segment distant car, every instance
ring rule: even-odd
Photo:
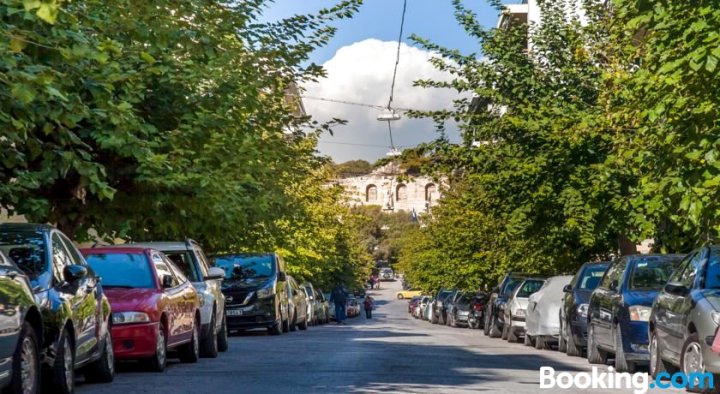
[[[507,302],[504,312],[504,319],[505,323],[503,327],[502,339],[506,339],[510,342],[517,342],[519,337],[525,333],[525,325],[527,314],[528,298],[542,287],[545,281],[543,278],[526,278],[515,290]]]
[[[396,298],[400,300],[405,299],[409,299],[418,296],[422,296],[422,291],[420,290],[403,290],[396,293]]]
[[[419,305],[421,298],[420,296],[415,296],[410,299],[408,303],[408,313],[413,314],[415,309]]]
[[[573,277],[571,276],[555,276],[547,279],[542,287],[528,298],[525,337],[524,343],[527,345],[533,345],[538,349],[547,349],[550,343],[557,342],[560,331],[560,320],[559,313],[561,308],[565,286],[569,284]]]
[[[288,275],[287,278],[287,288],[289,311],[289,322],[288,331],[294,331],[298,328],[301,330],[306,330],[308,326],[310,317],[308,314],[307,297],[305,289],[298,285],[294,278]]]
[[[562,306],[560,310],[560,335],[558,341],[558,350],[570,356],[582,356],[586,346],[587,334],[587,318],[588,304],[591,293],[599,284],[610,262],[587,262],[577,272],[570,283],[564,289],[564,294]]]
[[[591,364],[606,364],[609,354],[614,354],[615,368],[618,372],[633,372],[637,364],[645,364],[649,362],[648,343],[648,321],[650,317],[653,300],[666,283],[683,256],[677,255],[630,255],[613,262],[605,274],[600,284],[591,294],[588,310],[588,333],[587,358]]]
[[[357,300],[354,296],[351,295],[347,297],[346,304],[346,311],[347,317],[355,317],[360,315],[360,306]]]
[[[331,294],[330,292],[323,292],[323,297],[326,301],[328,305],[328,317],[329,321],[332,321],[337,320],[334,303],[330,302]]]
[[[512,294],[516,287],[527,277],[532,275],[520,273],[511,273],[505,275],[497,287],[495,287],[491,293],[484,313],[485,319],[483,331],[486,336],[495,337],[500,337],[505,323],[504,316],[504,310],[507,300]]]
[[[167,256],[156,250],[143,247],[124,246],[87,249],[81,250],[92,269],[103,278],[103,286],[110,302],[113,313],[113,322],[112,331],[114,352],[117,359],[134,359],[144,361],[150,371],[161,372],[166,368],[168,351],[177,350],[180,360],[187,363],[195,363],[199,358],[200,324],[200,302],[197,292],[179,268],[172,263]]]
[[[317,307],[313,288],[311,283],[304,283],[299,285],[300,289],[305,293],[306,299],[307,310],[306,312],[308,321],[308,325],[312,326],[317,324],[317,320],[316,311]]]
[[[448,298],[452,299],[457,293],[457,290],[451,289],[443,289],[438,292],[432,305],[433,307],[432,317],[431,324],[446,324],[446,303],[445,303]]]
[[[697,249],[686,256],[659,293],[653,304],[648,327],[649,332],[650,374],[654,377],[664,370],[680,370],[691,376],[696,373],[710,372],[714,374],[716,388],[718,384],[717,376],[720,372],[720,336],[717,331],[720,324],[720,252],[720,246],[711,246]]]
[[[200,297],[201,313],[201,335],[200,352],[202,357],[217,358],[218,352],[228,351],[228,332],[225,307],[226,303],[225,297],[222,292],[222,283],[225,272],[221,269],[211,266],[210,262],[199,243],[191,239],[181,242],[160,242],[136,243],[131,245],[141,246],[155,249],[165,254],[182,272],[190,281]]]
[[[431,298],[427,296],[422,296],[416,308],[414,308],[413,315],[414,317],[419,319],[421,318],[424,311],[428,304],[431,300]]]
[[[379,275],[381,281],[394,281],[395,279],[395,275],[392,269],[388,268],[382,268]]]
[[[459,293],[450,306],[447,314],[448,318],[448,325],[452,327],[467,326],[470,312],[472,308],[472,295],[465,293]]]
[[[62,232],[48,225],[36,224],[17,224],[5,223],[0,225],[0,243],[2,249],[29,278],[43,318],[43,330],[41,359],[54,393],[69,394],[74,391],[75,371],[82,369],[87,380],[93,382],[111,382],[115,375],[113,345],[110,327],[112,323],[110,304],[104,292],[99,279],[75,246]]]
[[[287,282],[284,260],[277,253],[239,253],[214,256],[214,264],[225,272],[225,278],[222,284],[222,291],[225,297],[227,309],[227,325],[232,330],[244,330],[258,328],[266,328],[271,335],[279,335],[289,330],[290,321]]]
[[[0,252],[0,325],[8,331],[0,342],[0,370],[0,388],[5,388],[4,392],[15,393],[38,393],[40,386],[40,350],[43,332],[43,324],[39,306],[35,302],[29,278],[13,261]],[[7,244],[8,238],[0,236],[0,250],[7,251],[14,243]]]
[[[366,290],[363,288],[358,288],[353,291],[353,295],[358,298],[364,298],[366,295]]]
[[[422,312],[422,314],[421,318],[426,321],[431,322],[433,318],[433,305],[435,301],[434,298],[430,298],[427,304]]]

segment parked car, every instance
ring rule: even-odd
[[[525,334],[525,345],[533,345],[538,349],[546,349],[550,343],[558,342],[560,330],[560,319],[559,314],[564,296],[563,289],[572,281],[573,276],[555,276],[547,279],[542,287],[528,298]]]
[[[605,364],[609,354],[614,355],[615,369],[619,372],[633,372],[637,364],[644,364],[649,361],[648,344],[648,324],[652,304],[659,291],[666,283],[683,256],[675,255],[634,255],[623,257],[611,264],[598,287],[591,294],[588,310],[588,332],[587,359],[592,364]]]
[[[130,247],[106,247],[81,250],[91,268],[102,278],[103,287],[110,302],[113,314],[112,336],[115,358],[144,360],[149,370],[161,372],[166,368],[168,351],[177,350],[180,360],[187,363],[195,363],[199,358],[200,324],[200,301],[196,290],[182,272],[161,252],[149,248],[128,246]]]
[[[114,356],[110,329],[111,321],[110,305],[98,278],[75,246],[62,232],[48,225],[36,224],[6,224],[0,224],[0,244],[3,250],[28,277],[43,319],[43,327],[41,361],[55,393],[68,394],[74,391],[75,371],[81,369],[89,382],[111,382],[114,377]]]
[[[392,269],[390,268],[381,268],[379,276],[381,281],[394,281],[395,279],[395,275]]]
[[[366,290],[363,288],[358,288],[353,291],[353,295],[357,298],[365,298],[366,294]]]
[[[328,317],[329,321],[333,321],[337,319],[336,317],[336,313],[334,304],[329,301],[331,296],[331,292],[323,292],[323,297],[328,305]]]
[[[314,290],[311,283],[305,283],[300,285],[300,288],[304,293],[306,297],[306,301],[307,309],[306,313],[308,321],[308,325],[315,325],[319,323],[317,323],[316,306],[316,302],[314,294]]]
[[[162,242],[138,243],[133,245],[155,249],[166,255],[182,272],[188,278],[200,297],[201,313],[201,333],[200,352],[202,357],[217,358],[218,352],[228,351],[228,329],[225,309],[226,305],[225,297],[222,292],[222,283],[225,271],[211,266],[210,262],[199,243],[191,239],[182,242]]]
[[[294,331],[298,328],[301,330],[306,330],[308,326],[310,317],[308,314],[307,296],[303,287],[299,286],[292,276],[287,276],[287,288],[289,311],[289,331]]]
[[[720,337],[717,333],[720,320],[720,246],[699,248],[686,256],[659,293],[652,306],[649,321],[649,372],[653,377],[665,370],[674,371],[680,368],[688,377],[696,373],[709,372],[717,377],[720,372]]]
[[[350,295],[347,297],[346,304],[346,311],[347,317],[356,317],[360,315],[360,306],[357,300],[354,296]]]
[[[558,341],[558,350],[565,353],[569,356],[582,356],[586,346],[587,336],[587,316],[589,297],[597,287],[611,262],[587,262],[579,269],[569,284],[565,286],[562,306],[560,310],[560,335]]]
[[[409,299],[418,296],[422,296],[422,291],[420,290],[403,290],[396,293],[396,298],[400,300],[405,299]]]
[[[306,289],[311,295],[310,301],[312,302],[313,310],[312,314],[313,318],[311,320],[313,325],[320,324],[326,324],[328,321],[328,303],[326,303],[322,294],[319,290],[314,287],[311,283],[304,284]]]
[[[420,296],[414,296],[416,297],[412,297],[408,303],[408,312],[409,314],[413,314],[415,310],[418,306],[420,302],[421,298]]]
[[[418,319],[422,317],[423,312],[431,300],[431,298],[427,296],[422,296],[416,308],[414,308],[413,315],[413,317],[418,318]]]
[[[470,311],[468,315],[468,328],[472,329],[476,329],[483,328],[485,319],[484,320],[484,315],[487,304],[489,299],[489,295],[484,292],[478,292],[472,297],[471,302],[471,307]]]
[[[471,303],[472,299],[471,295],[460,291],[449,305],[447,314],[448,320],[448,325],[452,327],[467,326],[470,312],[473,306]]]
[[[427,304],[422,312],[422,320],[426,321],[431,322],[433,318],[433,307],[435,300],[434,298],[430,298]]]
[[[519,337],[525,333],[525,325],[527,314],[527,307],[529,297],[540,289],[544,285],[545,279],[539,278],[526,278],[516,289],[508,300],[504,312],[504,319],[505,323],[503,327],[502,339],[506,339],[510,342],[517,342]]]
[[[448,289],[443,289],[438,292],[432,305],[433,305],[432,317],[431,324],[446,324],[446,305],[445,303],[446,299],[454,297],[458,290]]]
[[[516,288],[524,279],[531,275],[520,273],[511,273],[506,274],[497,286],[492,291],[485,310],[485,319],[483,331],[486,336],[495,337],[500,337],[502,333],[505,321],[504,318],[504,310],[507,300]]]
[[[284,260],[278,255],[274,253],[257,253],[253,254],[227,254],[214,256],[214,264],[224,270],[225,278],[222,284],[222,291],[225,297],[226,305],[227,323],[230,330],[244,330],[256,328],[266,328],[271,335],[278,335],[289,330],[290,319],[288,299],[287,280]]]
[[[15,245],[6,243],[7,237],[0,236],[0,326],[8,330],[0,344],[0,387],[6,392],[35,394],[39,392],[40,386],[40,349],[43,336],[43,324],[40,308],[35,302],[29,278],[16,264],[3,253]]]

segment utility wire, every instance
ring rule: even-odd
[[[394,66],[393,75],[391,84],[390,89],[390,93],[387,108],[388,111],[393,112],[392,107],[394,96],[394,90],[396,82],[397,72],[400,60],[400,53],[403,35],[405,19],[407,7],[407,0],[403,0],[403,4],[401,20],[396,53],[396,60]],[[387,121],[389,133],[390,142],[392,153],[395,153],[396,149],[393,141],[391,121],[389,120]]]
[[[381,105],[376,105],[372,104],[346,100],[337,99],[321,97],[303,95],[302,98],[305,99],[319,101],[329,102],[357,106],[370,108],[377,109],[385,109],[388,107]],[[405,112],[413,110],[409,108],[394,108],[395,111]]]

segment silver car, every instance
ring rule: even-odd
[[[527,345],[533,345],[539,349],[545,349],[550,342],[557,342],[560,332],[560,310],[562,307],[564,292],[563,291],[564,287],[569,284],[574,276],[555,276],[547,279],[541,289],[531,295],[528,299],[525,335],[524,343]]]
[[[226,273],[222,269],[209,266],[209,262],[199,243],[189,239],[184,242],[159,242],[139,243],[134,245],[154,248],[166,254],[184,273],[190,280],[200,297],[201,307],[201,356],[212,358],[217,357],[218,351],[225,352],[228,348],[228,335],[225,311],[225,298],[221,290],[221,283]]]

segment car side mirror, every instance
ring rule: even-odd
[[[71,283],[87,277],[88,273],[88,269],[84,266],[80,265],[69,265],[64,268],[63,273],[63,277],[66,282]]]
[[[219,280],[224,279],[225,275],[225,271],[223,269],[216,267],[210,267],[208,270],[208,275],[203,279],[208,280]]]
[[[666,284],[664,288],[665,292],[666,292],[673,295],[682,296],[686,295],[689,293],[689,289],[684,284],[677,282],[671,282]]]
[[[572,292],[572,286],[569,284],[568,284],[563,287],[563,292],[568,293]]]
[[[285,281],[287,280],[287,276],[285,272],[279,272],[278,275],[278,281]]]
[[[162,278],[162,287],[165,288],[172,288],[173,286],[174,285],[172,276],[168,275],[164,275]]]

